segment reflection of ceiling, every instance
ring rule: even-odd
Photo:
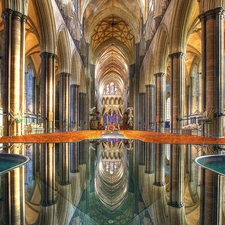
[[[121,142],[116,141],[116,142],[102,142],[104,148],[99,150],[107,154],[100,155],[99,162],[96,169],[95,186],[96,196],[99,200],[106,208],[110,210],[114,210],[119,207],[126,197],[128,192],[128,173],[127,169],[126,164],[123,157],[119,157],[124,151],[124,146]]]
[[[92,36],[92,47],[94,51],[101,43],[106,41],[109,39],[116,39],[120,41],[124,44],[130,49],[132,49],[134,45],[134,37],[131,31],[131,29],[126,22],[121,19],[122,18],[110,16],[101,21],[95,28],[94,30],[94,34]]]

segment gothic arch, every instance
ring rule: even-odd
[[[40,44],[41,52],[46,52],[53,53],[54,55],[55,51],[56,35],[55,24],[54,14],[51,2],[49,1],[44,0],[41,0],[37,1],[32,1],[34,9],[34,12],[36,12],[37,19],[39,27],[40,32]]]
[[[72,56],[71,63],[71,83],[79,85],[80,83],[81,67],[82,67],[80,59],[80,57],[77,51],[74,51]]]
[[[143,67],[141,67],[140,70],[140,76],[139,89],[139,93],[144,93],[145,91],[145,75]]]
[[[86,93],[87,89],[87,83],[84,71],[84,69],[82,66],[80,73],[80,84],[79,91],[83,93]]]
[[[143,69],[144,72],[145,70],[145,85],[152,84],[154,83],[154,78],[153,80],[154,74],[154,57],[152,51],[148,51],[142,65]]]
[[[221,7],[225,8],[225,1],[215,0],[207,1],[202,0],[198,1],[200,2],[200,13],[203,13],[209,10],[214,9],[218,7],[219,7],[223,6]]]
[[[198,4],[196,1],[192,0],[193,1],[179,1],[178,4],[174,5],[173,16],[172,15],[173,21],[171,21],[171,25],[172,29],[170,29],[170,38],[169,42],[171,43],[170,46],[170,53],[183,52],[185,53],[186,46],[187,42],[188,34],[189,29],[198,16],[198,10],[195,10],[196,8],[198,9]]]
[[[159,31],[156,38],[157,42],[155,43],[156,49],[155,48],[156,52],[154,59],[154,74],[157,73],[164,72],[166,71],[167,61],[169,46],[168,40],[169,38],[168,33],[166,28],[163,23],[158,29]]]
[[[71,73],[70,63],[71,57],[70,47],[69,42],[68,33],[64,25],[61,25],[58,35],[57,46],[57,52],[59,68],[59,73],[63,72],[70,73]]]
[[[27,15],[28,5],[28,1],[22,0],[4,0],[0,1],[2,2],[2,8],[4,9],[9,8],[15,11],[22,13],[23,15]]]

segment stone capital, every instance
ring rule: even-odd
[[[60,75],[60,77],[70,77],[72,75],[70,73],[62,72],[58,75]]]
[[[56,58],[56,55],[53,53],[46,52],[42,52],[40,55],[41,58],[52,58],[52,59]]]
[[[161,73],[157,73],[153,75],[156,77],[162,77],[166,75],[166,73],[162,72]]]
[[[155,84],[149,84],[144,86],[147,88],[155,88]]]
[[[173,53],[168,56],[172,59],[175,58],[181,58],[186,56],[186,54],[182,52],[175,52],[177,53]]]
[[[224,19],[225,13],[225,12],[224,8],[220,7],[213,9],[207,11],[199,16],[199,19],[202,21],[210,19],[215,19],[217,15],[221,15],[222,19]]]

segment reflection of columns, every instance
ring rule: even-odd
[[[210,10],[201,15],[200,16],[202,27],[202,93],[203,109],[209,110],[213,109],[217,110],[217,115],[223,114],[224,106],[224,43],[224,9],[220,7]],[[222,200],[223,187],[220,176],[208,170],[201,169],[201,178],[200,219],[200,224],[208,225],[211,224],[222,224],[222,214],[220,210],[222,207],[221,198]],[[209,129],[210,133],[215,136],[222,137],[223,135],[223,117],[217,117],[209,124],[205,124],[204,126]]]
[[[170,159],[171,161],[170,166],[170,197],[169,202],[168,204],[172,207],[179,208],[183,207],[184,184],[184,153],[183,146],[179,145],[180,146],[175,145],[171,145],[171,147],[170,152],[171,150]]]
[[[41,200],[40,205],[43,206],[49,206],[55,204],[55,148],[54,144],[41,144],[40,157],[40,172],[41,192]]]
[[[155,143],[146,143],[146,149],[145,153],[146,157],[146,164],[145,162],[146,168],[145,173],[152,174],[154,173],[154,157],[155,151],[154,153],[155,147]]]
[[[70,97],[70,91],[69,87],[70,79],[70,74],[66,73],[61,73],[60,76],[60,80],[59,97],[59,112],[60,130],[63,131],[68,131],[69,129],[69,115],[70,111],[69,109],[70,101],[69,103]]]
[[[89,143],[86,141],[84,140],[78,143],[79,157],[79,163],[80,165],[85,164],[86,164],[87,159],[86,156],[86,152],[89,148]]]
[[[42,70],[40,77],[40,90],[41,98],[40,96],[41,104],[41,115],[43,119],[43,122],[45,130],[50,133],[55,131],[54,130],[54,115],[55,107],[54,103],[55,97],[55,58],[56,56],[54,54],[46,52],[42,52],[40,56],[41,56],[41,72]]]
[[[70,116],[71,130],[77,129],[79,124],[78,125],[79,121],[79,116],[78,118],[79,112],[79,86],[74,84],[70,86]]]
[[[59,169],[60,185],[66,185],[70,183],[69,177],[70,167],[70,156],[69,143],[60,143],[59,146]]]
[[[146,121],[146,130],[149,131],[154,131],[155,129],[155,85],[151,84],[150,85],[146,85]]]
[[[138,141],[138,146],[139,160],[139,165],[145,165],[145,143],[141,141]]]
[[[165,145],[161,144],[155,144],[156,151],[155,152],[155,178],[154,185],[159,186],[164,186],[165,184]]]
[[[157,131],[163,132],[164,131],[165,117],[165,113],[166,95],[166,78],[165,73],[157,73],[156,75],[155,73],[156,83],[156,119],[157,125],[156,123],[157,129]]]
[[[3,108],[3,112],[8,116],[11,110],[15,116],[18,114],[23,118],[24,90],[24,81],[25,45],[25,25],[27,17],[19,12],[14,11],[10,9],[5,9],[2,14],[4,25],[4,37],[3,52],[4,58],[3,65],[3,72],[1,75],[1,107]],[[6,212],[4,214],[4,222],[7,224],[20,224],[24,223],[24,219],[23,215],[25,214],[24,205],[24,186],[22,185],[24,181],[24,167],[18,168],[4,175],[4,187],[5,195],[4,199]],[[11,116],[11,122],[8,117],[3,117],[4,135],[22,135],[22,123],[18,122]],[[20,145],[14,145],[10,152],[19,154],[21,149]]]
[[[74,143],[70,143],[70,172],[73,173],[79,172],[79,167],[78,169],[79,163],[79,152],[78,148],[79,144],[78,142],[72,142]]]

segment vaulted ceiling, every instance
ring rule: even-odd
[[[128,75],[128,66],[134,63],[135,59],[135,44],[140,35],[140,27],[142,19],[142,15],[139,1],[127,0],[123,1],[119,0],[113,0],[101,1],[93,0],[88,4],[84,13],[84,23],[86,40],[89,41],[91,48],[91,52],[90,52],[92,64],[96,65],[95,76],[98,87],[95,87],[101,90],[107,83],[114,82],[123,92],[125,84],[127,85]]]

